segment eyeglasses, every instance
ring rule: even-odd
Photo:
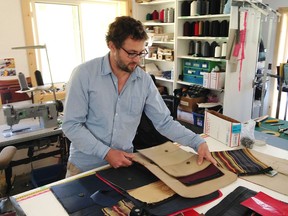
[[[129,52],[122,47],[120,48],[125,51],[127,54],[129,59],[130,57],[132,59],[138,57],[139,56],[141,58],[145,57],[148,53],[148,51],[146,49],[143,51],[139,53],[131,52]]]

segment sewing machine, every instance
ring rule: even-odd
[[[16,107],[15,107],[11,105],[4,105],[3,107],[4,115],[6,118],[6,122],[10,127],[10,129],[13,133],[12,129],[12,126],[19,123],[21,119],[31,118],[35,118],[39,117],[39,127],[41,128],[45,128],[56,127],[58,123],[57,122],[57,114],[56,103],[54,102],[47,102],[49,103],[38,104],[34,104]]]

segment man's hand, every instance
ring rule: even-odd
[[[115,168],[124,167],[130,166],[132,163],[132,158],[135,156],[131,153],[129,153],[122,151],[114,149],[110,149],[105,157],[105,159],[111,166]]]
[[[209,161],[216,166],[217,164],[216,160],[213,158],[209,150],[207,143],[205,142],[206,143],[201,143],[198,148],[198,163],[200,166],[203,162],[204,158]]]

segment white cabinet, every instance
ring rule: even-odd
[[[181,16],[181,6],[184,1],[180,0],[174,1],[157,0],[153,1],[140,3],[134,2],[133,9],[133,16],[142,22],[147,28],[160,27],[163,29],[163,33],[172,35],[168,41],[160,41],[154,40],[151,46],[159,46],[174,50],[174,56],[173,61],[154,59],[149,58],[145,59],[145,63],[153,63],[159,67],[162,71],[174,69],[171,79],[156,77],[157,81],[169,88],[169,93],[173,95],[173,90],[179,88],[196,84],[199,85],[198,80],[194,84],[183,80],[183,73],[195,73],[185,69],[185,63],[192,61],[198,61],[204,63],[207,67],[207,63],[213,62],[212,66],[219,65],[222,71],[225,72],[225,81],[224,88],[212,89],[214,88],[208,88],[218,96],[223,105],[223,114],[231,117],[243,122],[251,118],[253,98],[253,81],[255,73],[258,54],[258,48],[261,17],[256,9],[248,7],[244,9],[239,6],[232,6],[230,14],[221,14],[190,16]],[[221,58],[221,55],[217,58],[210,56],[192,55],[189,52],[189,46],[191,41],[202,43],[208,42],[211,45],[214,41],[221,46],[224,42],[227,49],[225,54],[230,56],[230,52],[235,50],[234,46],[228,46],[231,41],[231,32],[238,27],[246,34],[240,47],[239,56],[232,59]],[[208,21],[210,22],[217,21],[221,22],[225,20],[229,22],[228,31],[230,37],[216,36],[190,36],[184,35],[184,22],[203,22]],[[168,8],[174,8],[174,22],[170,23],[164,23],[146,20],[147,14],[151,13],[155,10],[160,11]]]

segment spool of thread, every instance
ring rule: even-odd
[[[152,13],[152,19],[154,20],[158,20],[159,18],[159,14],[157,10],[154,10]]]
[[[167,7],[164,11],[164,23],[168,23],[168,13],[169,9]]]
[[[206,41],[207,42],[203,42],[205,43],[203,44],[201,49],[203,50],[201,52],[203,57],[210,57],[210,44]]]
[[[190,32],[189,36],[194,36],[195,35],[194,32],[195,25],[195,21],[192,21],[190,24]]]
[[[227,43],[225,41],[223,44],[222,42],[221,49],[221,58],[226,58],[227,47]]]
[[[202,44],[201,41],[197,41],[195,44],[195,56],[201,57],[202,56],[201,51]]]
[[[195,21],[194,30],[194,36],[199,36],[199,21]]]
[[[199,29],[198,27],[199,31],[198,33],[200,33],[197,35],[202,36],[203,36],[203,24],[204,22],[203,21],[199,21]]]
[[[190,24],[187,20],[184,24],[183,29],[183,36],[189,36],[190,32]]]
[[[190,16],[195,16],[197,12],[197,1],[192,1],[190,5]]]
[[[189,44],[189,50],[188,55],[194,55],[195,53],[195,43],[192,39]]]
[[[165,9],[162,9],[159,14],[159,18],[160,22],[163,22],[164,24],[164,17]]]
[[[186,0],[182,2],[181,7],[181,16],[189,16],[190,12],[190,4],[188,0]]]
[[[44,84],[42,77],[42,75],[40,71],[38,70],[37,70],[34,72],[37,84],[37,86],[43,86]]]
[[[29,90],[28,83],[27,85],[27,81],[24,74],[21,72],[20,71],[18,75],[18,79],[20,86],[20,87],[22,91],[26,91]]]
[[[173,23],[174,21],[174,8],[169,8],[168,11],[168,21],[166,22],[170,23]]]
[[[215,49],[214,57],[216,58],[220,58],[221,56],[221,47],[220,46],[216,46]]]

